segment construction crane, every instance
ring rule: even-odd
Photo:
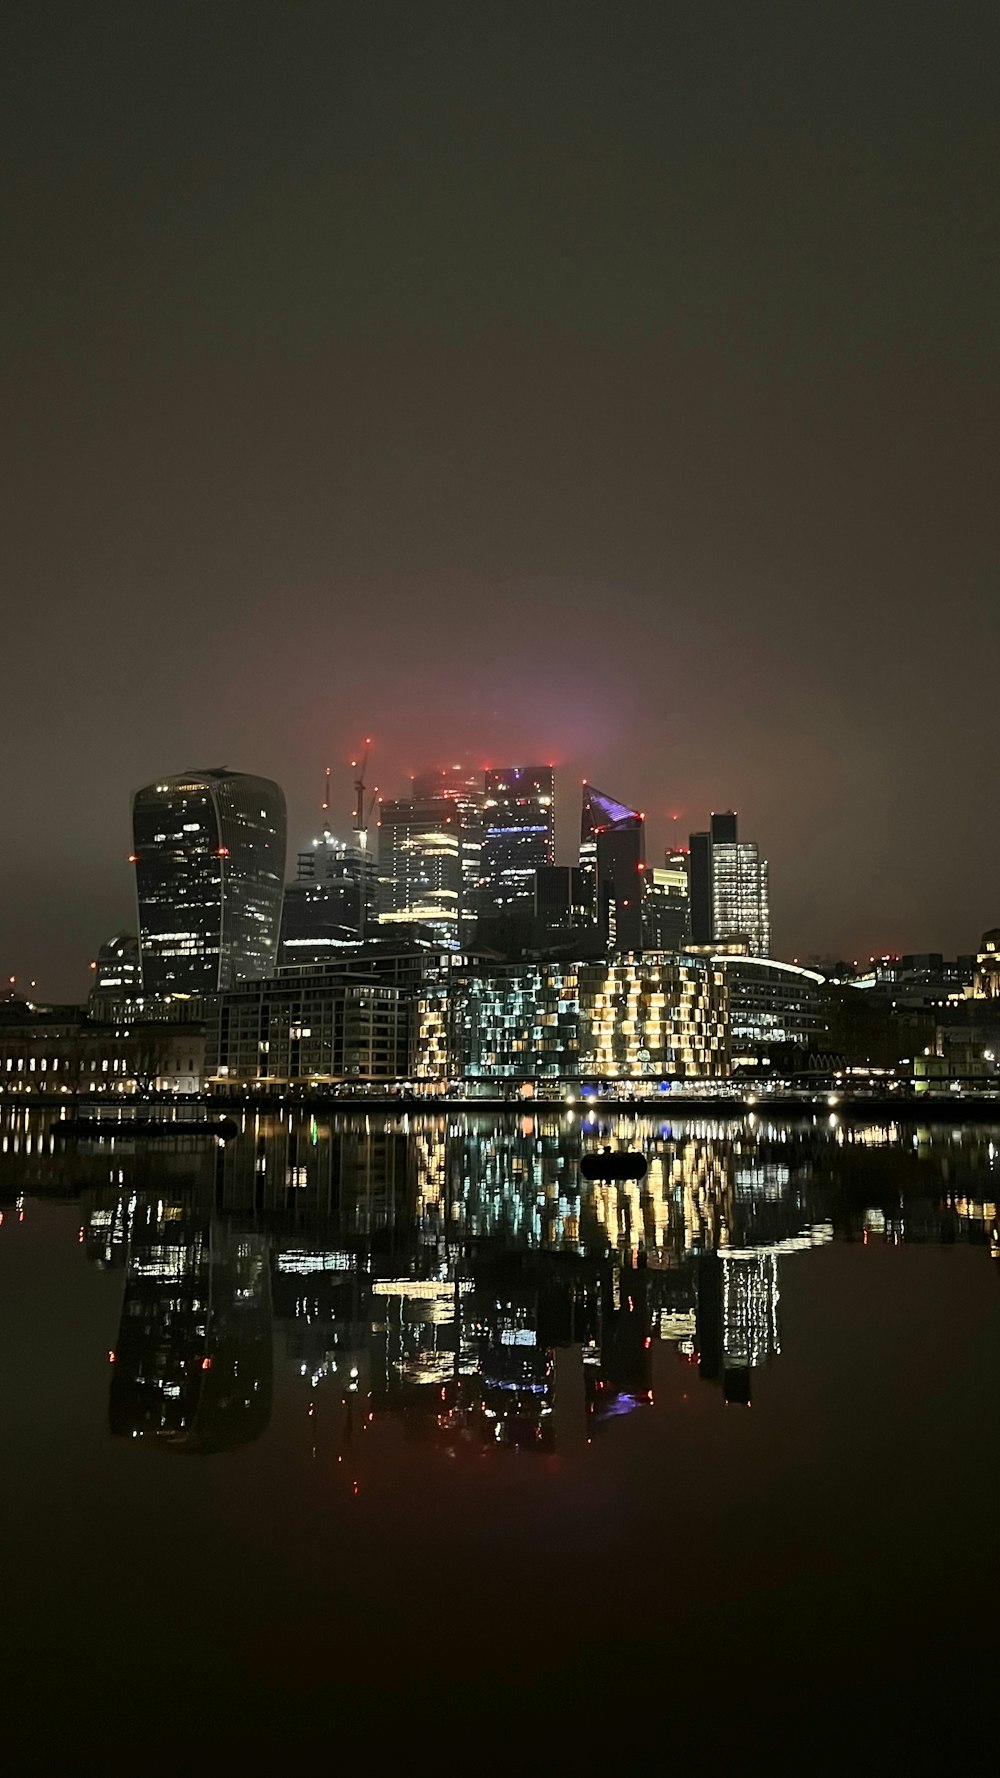
[[[351,765],[356,774],[354,783],[355,795],[355,806],[353,826],[357,845],[361,855],[361,869],[359,883],[359,936],[364,941],[366,924],[369,870],[368,861],[368,836],[370,820],[378,800],[378,787],[374,788],[371,795],[367,798],[366,775],[371,745],[371,737],[365,739],[364,752],[360,760],[352,760]]]
[[[330,846],[332,835],[330,824],[330,801],[331,769],[328,765],[325,771],[324,795],[322,803],[323,823],[323,839],[326,846]]]
[[[365,751],[360,761],[352,760],[351,767],[357,773],[354,784],[356,800],[353,826],[359,848],[363,851],[367,850],[369,824],[378,799],[378,786],[374,788],[370,796],[366,802],[366,784],[365,780],[371,744],[371,739],[367,738],[365,744]]]

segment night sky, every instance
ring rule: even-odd
[[[373,779],[391,796],[428,764],[555,762],[561,769],[559,852],[571,856],[581,776],[648,811],[650,852],[731,805],[770,858],[776,955],[971,948],[1000,917],[1000,827],[996,799],[998,106],[996,4],[585,4],[344,4],[10,3],[0,42],[3,186],[3,850],[0,967],[53,996],[81,997],[98,943],[132,915],[130,792],[157,774],[218,763],[277,777],[289,795],[291,852],[315,831],[324,765],[342,766],[343,831],[349,826],[351,752],[373,733]]]

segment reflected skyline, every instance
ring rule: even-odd
[[[222,1451],[261,1438],[270,1418],[271,1361],[303,1396],[314,1448],[345,1458],[365,1429],[386,1418],[447,1451],[500,1446],[553,1451],[606,1433],[620,1416],[655,1407],[654,1366],[677,1362],[734,1408],[753,1403],[756,1378],[782,1359],[781,1293],[785,1267],[809,1264],[809,1251],[834,1242],[972,1241],[997,1254],[994,1133],[964,1131],[958,1144],[942,1133],[774,1126],[749,1118],[745,1126],[611,1118],[584,1125],[566,1113],[487,1119],[467,1115],[252,1118],[231,1145],[176,1144],[166,1151],[118,1139],[68,1157],[35,1116],[9,1118],[0,1139],[0,1178],[27,1169],[34,1190],[81,1191],[81,1239],[89,1262],[125,1272],[121,1318],[110,1387],[111,1429],[171,1450]],[[643,1182],[588,1184],[578,1170],[582,1148],[598,1138],[644,1146],[650,1168]]]
[[[413,1722],[439,1695],[413,1639],[430,1622],[443,1649],[459,1623],[478,1654],[477,1720],[499,1674],[511,1696],[558,1650],[586,1711],[593,1660],[567,1626],[590,1624],[616,1667],[615,1697],[684,1657],[676,1708],[686,1722],[720,1629],[734,1650],[764,1645],[816,1724],[824,1708],[800,1687],[819,1671],[824,1686],[861,1631],[867,1668],[882,1673],[887,1648],[910,1664],[914,1623],[925,1643],[994,1604],[982,1537],[953,1536],[955,1517],[999,1471],[1000,1445],[992,1404],[1000,1354],[996,1253],[996,1129],[919,1130],[612,1118],[603,1129],[547,1109],[543,1115],[253,1119],[232,1142],[64,1144],[38,1114],[0,1119],[0,1306],[8,1545],[16,1577],[14,1638],[34,1624],[20,1670],[48,1678],[52,1623],[105,1639],[147,1736],[166,1719],[153,1670],[185,1701],[192,1675],[211,1675],[206,1707],[214,1722],[233,1681],[254,1724],[258,1699],[289,1695],[328,1721],[331,1636],[350,1707],[359,1663],[377,1666],[373,1708],[391,1685]],[[581,1177],[582,1149],[605,1141],[641,1144],[651,1163],[644,1181],[594,1186]]]

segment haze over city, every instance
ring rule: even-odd
[[[334,1759],[413,1774],[465,1753],[500,1778],[592,1772],[604,1753],[703,1777],[982,1769],[989,1713],[966,1679],[998,1616],[990,1502],[1000,1485],[1000,823],[997,800],[1000,4],[976,0],[8,0],[0,13],[2,781],[0,897],[0,1376],[4,1771],[64,1777],[135,1765],[145,1778],[324,1769]]]
[[[255,7],[238,35],[226,9],[45,6],[7,20],[8,251],[1,300],[5,339],[5,863],[0,890],[1,965],[52,997],[79,998],[98,942],[133,919],[130,793],[159,774],[220,764],[277,778],[287,793],[292,851],[317,829],[324,766],[340,770],[343,833],[350,827],[350,755],[372,733],[372,781],[391,797],[428,764],[556,762],[558,857],[573,857],[582,776],[647,811],[650,854],[732,805],[770,860],[775,954],[971,949],[996,920],[999,853],[989,662],[997,639],[995,470],[996,101],[981,7],[552,7]]]

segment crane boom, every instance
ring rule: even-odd
[[[371,744],[370,738],[366,738],[364,752],[360,760],[352,760],[352,767],[356,773],[354,784],[356,803],[355,801],[354,831],[359,837],[359,843],[363,848],[366,844],[367,822],[365,804],[365,796],[366,786],[365,779]]]
[[[323,821],[323,838],[325,843],[328,847],[331,839],[330,816],[330,795],[331,769],[328,765],[325,771],[324,794],[322,805]]]
[[[359,935],[363,942],[366,932],[368,885],[368,826],[377,797],[377,788],[366,807],[366,775],[371,745],[371,737],[366,737],[362,758],[351,762],[356,774],[354,782],[355,796],[354,829],[358,848],[361,854],[359,882]]]

